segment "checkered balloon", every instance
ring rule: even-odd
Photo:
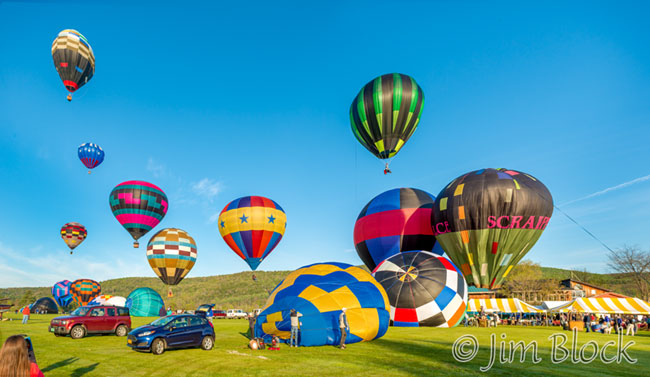
[[[374,278],[385,288],[390,304],[390,316],[392,326],[398,326],[417,327],[421,326],[442,327],[453,327],[461,321],[466,311],[468,288],[461,272],[450,260],[427,251],[400,252],[380,263],[373,272]]]

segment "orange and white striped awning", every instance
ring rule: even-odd
[[[507,313],[542,313],[544,311],[515,298],[508,299],[470,299],[467,311],[470,312],[480,312],[481,308],[485,308],[485,311]]]
[[[595,313],[600,313],[604,314],[608,313],[625,314],[650,314],[650,304],[637,298],[578,298],[568,303],[551,309],[550,312],[566,312]]]

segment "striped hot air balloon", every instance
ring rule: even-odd
[[[286,228],[286,215],[283,209],[273,200],[259,196],[247,196],[232,201],[223,209],[218,219],[220,233],[224,240],[233,251],[248,263],[251,269],[255,270],[263,260],[268,256],[281,240]]]
[[[129,232],[135,241],[134,248],[138,248],[140,244],[136,241],[157,225],[164,217],[168,209],[168,200],[166,195],[160,188],[153,184],[143,181],[126,181],[116,186],[111,192],[109,196],[109,203],[113,214],[121,225]]]
[[[421,190],[413,188],[398,188],[381,193],[371,200],[362,210],[357,219],[354,229],[354,242],[357,253],[368,268],[372,270],[385,259],[397,253],[412,250],[427,250],[441,256],[444,252],[441,247],[436,243],[431,224],[431,214],[435,199],[433,195]]]
[[[84,241],[87,236],[87,231],[85,227],[81,224],[74,222],[70,222],[63,225],[60,232],[62,238],[66,244],[70,249],[70,254],[72,254],[74,249],[78,246]]]
[[[52,45],[52,55],[55,67],[64,85],[69,92],[68,100],[71,101],[73,92],[85,85],[93,76],[95,71],[95,59],[93,51],[88,41],[82,34],[75,30],[71,29],[65,29],[58,34]]]
[[[147,246],[147,259],[151,267],[160,279],[166,284],[170,286],[179,284],[184,277],[188,274],[196,262],[197,254],[196,242],[188,233],[183,230],[175,228],[168,228],[160,231],[151,238]],[[169,298],[174,296],[170,287],[168,293]]]
[[[93,280],[87,279],[78,279],[71,283],[70,289],[74,302],[81,306],[85,306],[96,297],[101,294],[101,285],[97,282]]]
[[[393,73],[380,76],[371,81],[363,87],[352,103],[350,110],[350,119],[353,133],[359,142],[374,155],[380,159],[389,159],[395,156],[416,130],[420,119],[425,94],[412,77],[403,74]]]

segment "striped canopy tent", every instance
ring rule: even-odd
[[[480,312],[482,307],[487,312],[516,313],[543,313],[544,311],[515,298],[504,298],[502,299],[470,299],[467,311],[470,312]]]
[[[549,311],[554,312],[571,312],[590,313],[605,314],[609,313],[622,314],[650,314],[650,304],[637,298],[631,298],[578,298],[566,304],[554,308]]]

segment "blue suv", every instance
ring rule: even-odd
[[[127,339],[127,345],[135,350],[150,351],[156,355],[160,355],[167,349],[176,348],[195,347],[199,346],[205,350],[210,350],[214,347],[215,333],[212,323],[206,319],[204,312],[198,312],[198,315],[185,314],[165,316],[158,319],[147,325],[141,326],[129,332]]]

